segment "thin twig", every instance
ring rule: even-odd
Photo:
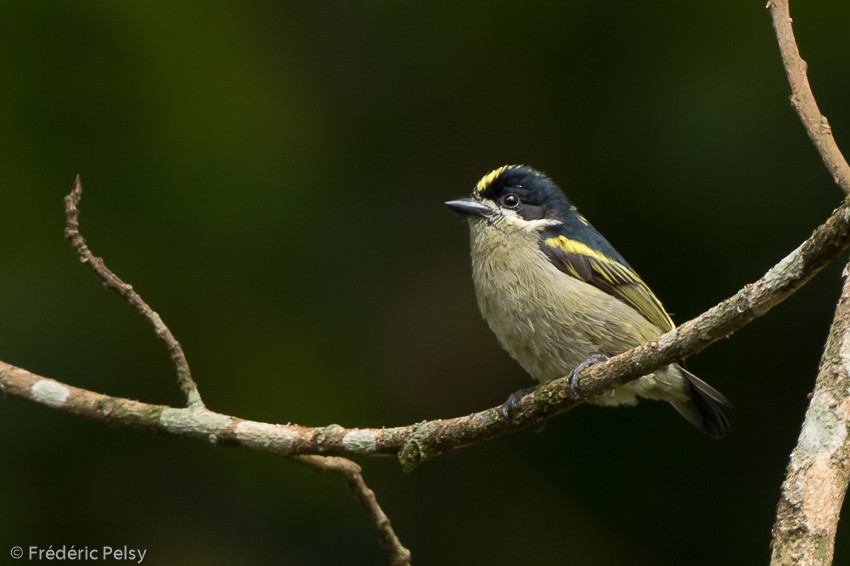
[[[850,194],[850,167],[836,144],[826,117],[821,113],[814,96],[807,75],[807,64],[801,57],[793,31],[788,0],[769,0],[767,7],[771,16],[783,63],[791,89],[791,102],[802,122],[810,139],[817,149],[824,163],[838,185],[846,194]]]
[[[395,533],[390,521],[378,503],[375,494],[363,480],[361,466],[343,457],[305,455],[292,457],[297,461],[308,465],[320,471],[329,471],[341,474],[346,480],[349,487],[357,499],[368,511],[379,532],[382,546],[388,554],[391,566],[411,566],[411,553],[401,542]]]
[[[181,346],[162,319],[141,297],[130,285],[126,283],[107,267],[102,259],[93,255],[79,229],[79,205],[84,191],[78,174],[75,180],[72,190],[64,199],[66,219],[65,235],[78,255],[81,262],[89,265],[108,288],[115,290],[152,325],[156,334],[165,344],[176,369],[178,383],[185,396],[189,408],[203,408],[204,404],[192,375],[188,362]]]
[[[83,188],[78,174],[70,194],[65,197],[66,223],[65,235],[83,263],[88,263],[106,286],[116,291],[136,309],[154,328],[157,335],[166,345],[176,369],[179,385],[186,396],[188,409],[193,415],[189,417],[190,422],[200,423],[205,415],[213,414],[206,411],[197,386],[192,377],[190,367],[180,344],[156,312],[152,310],[136,291],[107,267],[102,259],[93,255],[79,229],[79,204],[82,198]],[[366,508],[379,531],[382,544],[390,559],[392,566],[409,566],[411,555],[395,534],[390,521],[379,505],[373,491],[365,483],[359,465],[342,457],[304,455],[291,458],[320,471],[331,471],[342,475],[362,505]],[[110,420],[115,419],[117,414],[122,414],[127,400],[105,400],[96,403],[98,414]],[[47,393],[48,405],[56,401],[58,382],[42,382],[41,393]],[[159,410],[152,407],[143,410],[149,417]],[[30,393],[37,393],[35,385]],[[0,390],[6,391],[0,384]]]

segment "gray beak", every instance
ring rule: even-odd
[[[464,198],[445,202],[445,204],[457,212],[464,215],[476,215],[484,217],[489,216],[492,212],[490,208],[476,200],[472,198]]]

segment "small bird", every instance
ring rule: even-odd
[[[444,203],[468,218],[471,235],[472,273],[477,300],[481,313],[503,348],[538,382],[543,383],[579,371],[583,367],[652,340],[675,327],[664,307],[631,266],[576,208],[556,184],[543,173],[523,165],[507,165],[491,171],[478,181],[471,197]],[[639,397],[667,401],[690,423],[713,438],[723,438],[731,427],[718,405],[732,406],[722,394],[678,364],[673,364],[616,388],[606,394],[587,401],[600,405],[634,405]],[[508,409],[522,397],[523,391],[507,400]]]

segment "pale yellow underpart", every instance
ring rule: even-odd
[[[591,285],[558,270],[540,250],[538,233],[516,214],[504,212],[488,220],[470,216],[473,277],[478,302],[483,316],[505,350],[535,379],[544,382],[566,375],[580,363],[595,354],[613,355],[660,336],[661,331],[634,308]],[[612,394],[594,398],[591,402],[604,405],[635,404],[636,396],[677,402],[688,401],[689,394],[685,380],[674,364],[630,383],[614,389]]]

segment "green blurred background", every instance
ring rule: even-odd
[[[471,287],[466,224],[441,203],[468,193],[478,177],[499,164],[523,162],[547,171],[645,278],[681,323],[758,277],[805,238],[841,198],[794,115],[764,1],[338,2],[75,2],[7,0],[0,5],[0,164],[0,359],[78,386],[155,403],[181,403],[167,354],[143,320],[78,262],[63,238],[62,198],[79,172],[86,188],[81,225],[92,247],[162,314],[184,346],[205,399],[214,410],[260,421],[388,427],[495,406],[530,380],[499,348],[477,312]],[[525,432],[456,452],[404,475],[392,458],[362,459],[366,477],[419,565],[493,564],[696,565],[765,564],[780,483],[804,413],[839,288],[842,259],[775,311],[691,360],[689,367],[734,400],[732,437],[717,443],[697,433],[664,404],[645,402],[631,411],[583,407],[549,422],[543,434]],[[103,426],[11,398],[0,402],[0,564],[12,545],[134,546],[148,549],[146,564],[384,565],[373,527],[338,477],[318,474],[275,456]],[[840,142],[850,143],[848,7],[814,0],[792,5],[796,29],[819,101]],[[836,562],[850,561],[850,534],[840,532]]]

